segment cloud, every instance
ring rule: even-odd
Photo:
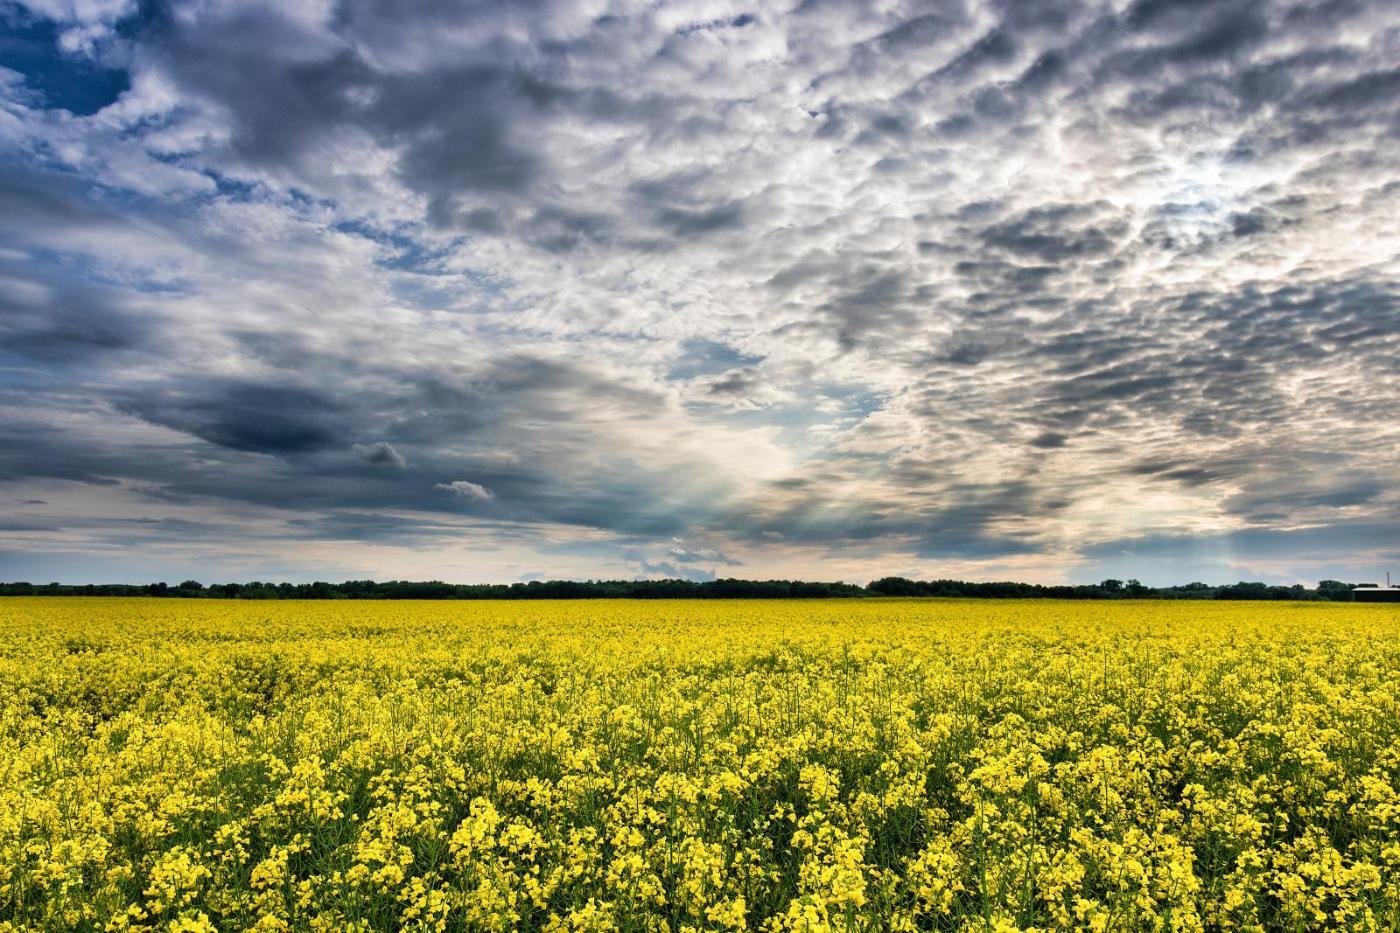
[[[716,574],[712,571],[681,565],[666,561],[649,562],[643,561],[640,565],[640,571],[643,578],[681,579],[697,582],[706,582],[716,579]]]
[[[436,488],[444,490],[466,499],[478,501],[488,501],[494,498],[494,494],[488,489],[481,485],[465,480],[456,480],[450,482],[437,484]]]
[[[759,368],[750,366],[733,369],[695,380],[696,400],[703,403],[721,404],[738,409],[757,410],[791,400],[791,393],[781,388]]]
[[[390,466],[402,468],[407,465],[407,459],[389,443],[381,441],[368,444],[357,444],[353,447],[363,460],[371,464],[383,466]]]
[[[1033,438],[1030,442],[1032,446],[1048,449],[1059,448],[1065,446],[1067,439],[1065,435],[1052,431],[1048,431],[1040,434]]]
[[[709,548],[693,548],[685,546],[683,542],[678,541],[667,549],[666,555],[669,560],[677,564],[685,564],[706,563],[714,565],[722,564],[727,565],[736,565],[740,562],[729,557],[717,549]]]
[[[341,405],[317,388],[292,384],[266,384],[242,381],[190,383],[190,385],[135,388],[125,393],[118,403],[124,411],[230,449],[269,454],[297,454],[330,447],[341,438]]]
[[[1201,560],[1233,573],[1230,548],[1273,534],[1340,570],[1373,568],[1377,550],[1346,535],[1351,524],[1400,529],[1400,500],[1387,483],[1397,452],[1400,247],[1394,7],[1380,0],[1096,3],[806,4],[746,12],[661,6],[610,11],[572,0],[451,5],[353,0],[334,7],[212,2],[190,7],[44,0],[6,11],[0,93],[0,478],[10,499],[46,499],[53,526],[0,533],[0,550],[79,555],[114,533],[86,518],[169,509],[177,541],[257,513],[246,554],[270,553],[276,541],[334,548],[319,567],[399,566],[384,548],[401,547],[428,562],[470,518],[460,506],[490,489],[490,520],[470,538],[482,550],[517,548],[508,576],[561,562],[581,575],[724,566],[751,575],[854,576],[890,565],[941,572],[1069,576],[1135,539],[1226,542]],[[559,534],[588,545],[565,556],[547,549]],[[153,563],[171,554],[143,538]]]

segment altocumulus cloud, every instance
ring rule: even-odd
[[[155,575],[264,576],[368,575],[480,579],[685,573],[864,578],[890,571],[1053,580],[1114,576],[1295,579],[1375,576],[1400,557],[1400,426],[1400,137],[1400,8],[1386,0],[1122,0],[1118,2],[664,3],[451,3],[357,0],[322,6],[226,0],[194,4],[0,2],[0,483],[15,515],[0,532],[0,577],[143,579]]]

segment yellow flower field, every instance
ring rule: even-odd
[[[1311,603],[914,601],[666,602],[249,602],[200,600],[0,599],[0,929],[181,930],[905,930],[928,929],[1245,930],[1400,929],[1400,614],[1395,606]]]

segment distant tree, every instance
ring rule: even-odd
[[[1259,600],[1272,598],[1271,588],[1263,582],[1248,582],[1242,581],[1234,584],[1220,587],[1216,593],[1216,599],[1239,600]]]
[[[900,577],[887,577],[872,581],[866,589],[877,595],[890,596],[907,596],[924,595],[916,582]]]
[[[1353,586],[1343,582],[1329,579],[1320,581],[1317,587],[1317,593],[1320,598],[1332,601],[1354,601]]]
[[[283,583],[258,581],[203,585],[191,579],[172,587],[163,582],[147,584],[62,584],[0,583],[0,596],[172,596],[190,598],[293,599],[415,599],[460,600],[478,599],[739,598],[762,599],[882,596],[1005,599],[1112,599],[1126,596],[1171,599],[1244,599],[1352,601],[1352,584],[1334,580],[1322,580],[1314,591],[1301,585],[1273,586],[1260,582],[1241,582],[1217,588],[1201,582],[1162,588],[1149,587],[1136,580],[1109,579],[1092,585],[1049,585],[1004,581],[916,580],[886,576],[863,587],[850,583],[790,580],[749,580],[725,578],[700,582],[682,579],[585,580],[551,580],[495,584],[453,584],[440,581],[389,581],[357,580],[341,582]]]

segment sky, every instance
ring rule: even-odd
[[[1394,0],[1016,0],[697,2],[610,0],[190,0],[0,0],[0,579],[75,582],[284,579],[794,578],[863,581],[885,575],[1089,583],[1110,576],[1147,582],[1375,580],[1400,567],[1400,11]]]

